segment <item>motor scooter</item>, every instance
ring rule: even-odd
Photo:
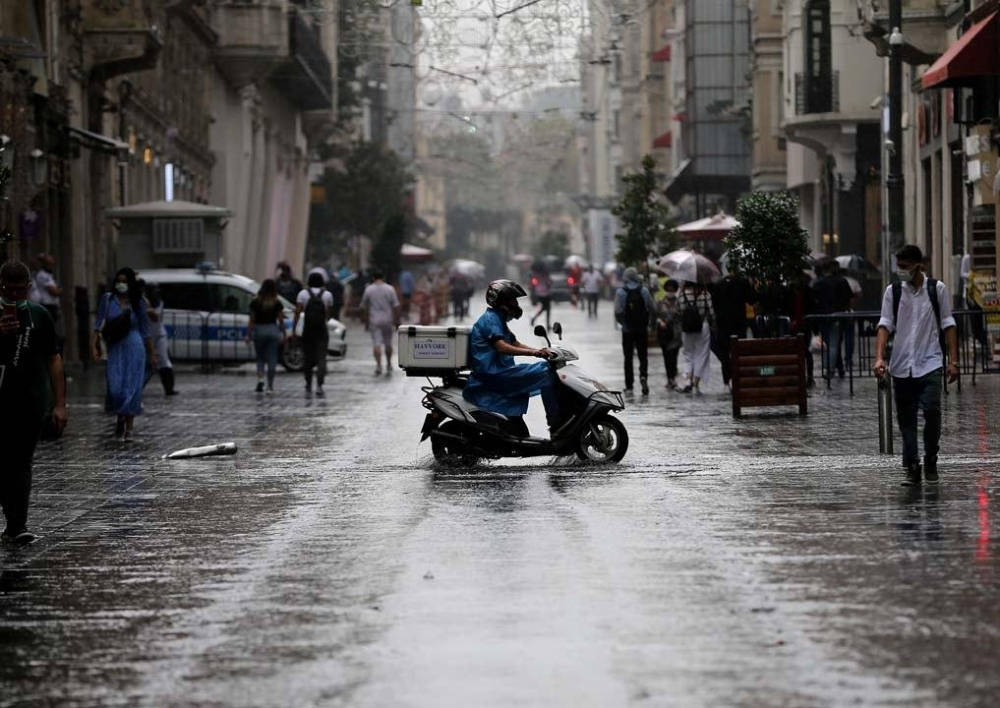
[[[481,459],[497,459],[507,457],[562,456],[575,454],[582,460],[616,464],[626,455],[629,440],[625,425],[610,413],[625,410],[621,391],[612,391],[572,363],[580,358],[572,348],[551,345],[545,326],[537,325],[534,334],[545,339],[551,353],[548,362],[558,383],[556,389],[563,420],[550,439],[531,436],[521,416],[511,417],[481,409],[464,398],[462,393],[470,374],[460,371],[442,376],[442,385],[423,387],[423,406],[429,411],[423,426],[421,441],[430,438],[434,457],[441,465],[471,467]],[[552,332],[562,338],[562,326],[557,322],[552,324]]]

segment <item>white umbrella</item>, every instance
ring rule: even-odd
[[[565,259],[564,267],[569,268],[575,267],[586,268],[589,262],[584,257],[577,255],[570,255]]]
[[[459,273],[474,278],[484,278],[486,269],[483,264],[467,259],[455,259],[450,265],[450,271]]]
[[[705,284],[714,282],[721,278],[721,274],[718,268],[707,257],[693,251],[683,249],[663,256],[657,264],[658,269],[674,280]]]

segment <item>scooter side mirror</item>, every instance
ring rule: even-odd
[[[535,336],[544,338],[549,346],[551,346],[548,336],[546,328],[542,325],[536,325],[533,331]]]
[[[560,341],[562,341],[563,330],[560,322],[553,323],[551,328],[553,333],[558,335]]]

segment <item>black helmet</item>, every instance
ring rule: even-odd
[[[507,319],[519,319],[523,313],[521,309],[517,304],[517,299],[527,295],[526,291],[516,282],[505,279],[492,281],[489,285],[486,294],[487,304],[501,313]]]

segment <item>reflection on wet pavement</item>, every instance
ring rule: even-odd
[[[947,397],[941,488],[900,488],[898,460],[879,457],[874,388],[862,380],[852,400],[843,385],[812,394],[808,419],[779,412],[755,413],[735,423],[717,377],[700,398],[668,393],[658,359],[651,356],[653,394],[632,399],[622,416],[632,441],[624,463],[606,468],[566,460],[496,461],[473,470],[439,470],[419,440],[421,379],[372,378],[363,331],[353,328],[349,361],[335,364],[325,400],[305,399],[297,376],[281,375],[274,398],[253,395],[251,378],[234,372],[184,376],[182,397],[167,401],[151,390],[134,446],[110,442],[110,421],[101,414],[99,380],[76,377],[72,425],[65,441],[39,448],[32,519],[43,540],[23,551],[5,551],[0,579],[0,686],[0,705],[254,706],[761,705],[991,706],[999,690],[1000,619],[993,497],[1000,427],[1000,381],[986,378]],[[592,326],[566,306],[556,310],[585,367],[613,387],[621,384],[620,346],[609,319]],[[241,446],[236,457],[167,462],[158,458],[169,449],[225,440]],[[545,422],[533,407],[528,424],[538,431]]]

